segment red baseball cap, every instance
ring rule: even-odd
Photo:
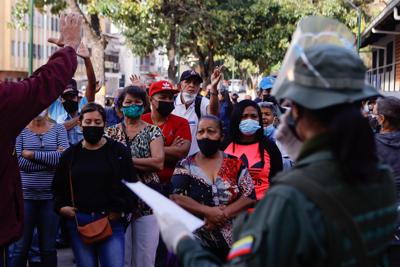
[[[157,93],[164,92],[168,91],[173,93],[174,94],[175,94],[179,93],[179,90],[174,89],[172,83],[166,80],[161,80],[151,84],[149,91],[149,96],[152,96]]]

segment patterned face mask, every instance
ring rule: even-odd
[[[143,105],[139,105],[133,104],[128,106],[124,106],[122,107],[122,111],[124,115],[124,116],[132,119],[136,119],[140,117],[143,113],[144,111],[144,107]]]

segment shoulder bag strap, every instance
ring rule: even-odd
[[[199,121],[201,117],[201,108],[202,96],[196,96],[195,101],[195,112],[198,118]]]
[[[302,176],[295,179],[276,181],[277,184],[285,184],[294,187],[302,193],[319,207],[324,216],[328,221],[335,222],[339,228],[343,230],[347,237],[351,240],[354,256],[357,258],[358,266],[362,267],[366,267],[370,266],[368,262],[366,246],[363,240],[362,241],[360,230],[346,209],[335,198],[330,195],[320,186],[309,178],[309,176],[302,172]],[[334,251],[332,257],[331,266],[340,266],[340,256],[339,248],[341,244],[334,242],[336,238],[334,234],[329,233],[330,229],[328,229],[328,239],[329,245],[331,246],[330,251]],[[338,265],[332,261],[338,261],[339,265]],[[329,240],[333,238],[334,240]]]
[[[77,228],[79,226],[76,214],[76,209],[74,195],[72,179],[72,164],[73,158],[75,154],[76,147],[73,147],[72,150],[72,155],[70,164],[69,169],[69,182],[71,198],[72,207],[75,209],[75,215],[74,217]],[[79,145],[79,144],[80,143],[76,144]]]

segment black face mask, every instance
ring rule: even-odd
[[[199,139],[197,140],[199,148],[202,154],[207,157],[211,157],[213,155],[219,150],[221,142],[220,140],[212,140],[207,138],[205,139]]]
[[[98,143],[102,137],[104,133],[104,127],[90,126],[84,126],[82,127],[83,131],[84,140],[91,144],[93,144],[93,145]]]
[[[165,117],[169,115],[174,109],[174,102],[160,101],[158,101],[158,106],[157,110],[160,114],[161,115]]]
[[[275,98],[273,96],[269,95],[263,95],[263,102],[270,102],[275,104],[276,102]]]
[[[63,101],[63,106],[66,111],[68,114],[72,114],[76,112],[77,110],[78,112],[78,103],[77,101],[69,100],[70,99]]]

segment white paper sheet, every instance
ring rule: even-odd
[[[155,211],[155,217],[158,214],[163,214],[166,210],[169,213],[174,215],[174,218],[185,224],[188,229],[193,232],[199,228],[204,225],[204,222],[191,214],[166,197],[142,183],[140,182],[132,183],[124,182],[128,187],[131,190],[139,197],[150,207]]]

